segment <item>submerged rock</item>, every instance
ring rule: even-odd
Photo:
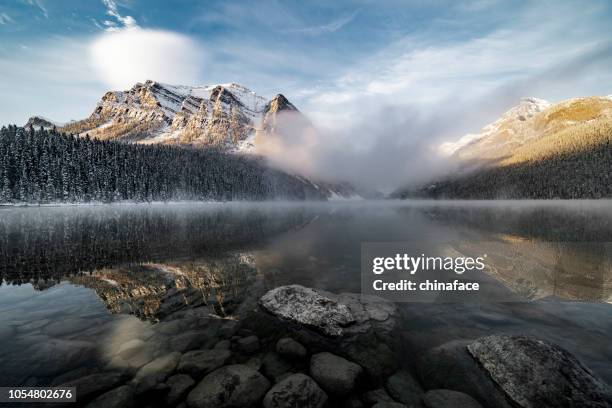
[[[177,352],[173,352],[160,357],[159,357],[143,366],[136,374],[136,378],[141,378],[147,376],[154,375],[158,375],[166,377],[170,375],[175,369],[181,358],[181,353]]]
[[[130,408],[134,406],[134,392],[132,387],[128,385],[123,385],[99,396],[88,405],[87,408]],[[78,389],[77,394],[78,396]]]
[[[511,408],[505,396],[499,389],[493,381],[481,368],[467,350],[468,341],[451,341],[427,351],[419,361],[417,373],[426,389],[448,389],[463,392],[476,398],[483,406],[499,408]]]
[[[441,390],[431,390],[423,395],[423,403],[426,408],[455,408],[459,407],[464,408],[483,408],[478,402],[468,395],[457,391],[440,389]]]
[[[178,364],[177,371],[181,373],[186,373],[195,378],[199,378],[211,372],[224,365],[231,356],[231,351],[224,349],[215,349],[213,350],[196,350],[185,353],[181,358]]]
[[[301,359],[305,358],[307,354],[307,350],[303,345],[296,341],[290,338],[282,338],[277,341],[276,348],[277,353],[283,356],[294,359]]]
[[[493,335],[481,338],[468,345],[467,350],[480,364],[483,369],[499,386],[513,403],[523,408],[594,407],[612,407],[612,394],[608,386],[599,379],[569,352],[554,344],[535,338],[524,336]]]
[[[255,370],[245,365],[230,365],[218,369],[207,375],[189,394],[186,401],[189,408],[220,408],[251,407],[260,402],[270,387],[270,383],[265,377]]]
[[[402,370],[389,377],[386,382],[386,388],[389,394],[393,399],[409,406],[416,406],[420,405],[420,401],[423,393],[423,390],[419,383],[413,377],[410,373]]]
[[[78,401],[83,402],[87,401],[121,384],[124,379],[120,373],[110,372],[103,373],[92,374],[61,385],[63,387],[76,387]]]
[[[322,408],[325,404],[327,400],[327,396],[314,380],[303,374],[293,374],[276,384],[265,396],[263,403],[265,408],[291,408],[295,407],[306,408]]]
[[[251,354],[257,352],[260,347],[260,343],[258,337],[254,335],[250,335],[250,336],[239,339],[236,343],[238,350],[242,352],[247,354]]]
[[[168,393],[165,398],[165,402],[167,406],[173,406],[177,404],[183,397],[187,392],[196,383],[189,375],[183,374],[177,374],[167,379],[166,384],[168,385],[169,389]]]
[[[337,337],[342,336],[344,328],[356,321],[347,306],[327,297],[312,289],[297,285],[290,285],[276,288],[269,291],[260,299],[260,306],[265,310],[275,316],[285,320],[305,326],[329,337]]]
[[[327,352],[314,354],[311,359],[310,372],[313,378],[327,391],[336,395],[344,395],[348,394],[355,389],[357,381],[363,370],[360,366],[343,358]]]

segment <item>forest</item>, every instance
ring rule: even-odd
[[[327,198],[312,184],[301,178],[268,167],[262,158],[226,153],[216,149],[196,149],[184,147],[141,145],[91,139],[88,135],[80,137],[51,130],[18,127],[12,125],[0,128],[0,203],[64,203],[133,201],[137,202],[183,200],[265,200],[276,199],[303,200],[308,199],[315,200]]]

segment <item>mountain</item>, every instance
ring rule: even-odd
[[[167,144],[190,145],[198,147],[211,146],[238,151],[254,151],[256,136],[263,137],[267,132],[275,131],[278,112],[289,111],[302,115],[284,96],[279,94],[269,101],[243,86],[234,83],[200,87],[169,85],[149,80],[143,83],[138,83],[126,91],[109,91],[104,95],[88,118],[70,123],[62,127],[60,131],[83,135],[87,133],[90,137],[103,140],[116,140],[135,143],[150,144]]]
[[[523,99],[520,104],[502,115],[500,119],[486,126],[480,133],[466,135],[454,142],[442,144],[438,150],[459,163],[460,168],[455,174],[416,188],[403,188],[393,194],[398,197],[420,196],[442,198],[543,198],[591,198],[612,197],[612,176],[610,170],[612,166],[612,96],[575,98],[555,104],[534,98]]]
[[[31,127],[38,128],[42,127],[45,129],[51,129],[55,127],[59,127],[63,125],[40,116],[32,116],[34,117],[30,117],[26,124],[23,126],[27,128],[31,126]]]

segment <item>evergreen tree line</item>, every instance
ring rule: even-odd
[[[262,159],[226,153],[212,149],[191,149],[182,147],[137,145],[108,141],[93,140],[88,137],[78,137],[49,130],[9,126],[0,128],[0,203],[110,202],[126,200],[135,201],[206,200],[324,199],[322,195],[315,187],[299,178],[268,167]]]

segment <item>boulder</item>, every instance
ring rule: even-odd
[[[264,408],[291,408],[295,407],[306,408],[322,408],[325,404],[327,400],[327,396],[312,378],[300,373],[291,375],[278,383],[266,394],[263,402]]]
[[[423,404],[426,408],[454,408],[458,407],[465,408],[483,408],[478,402],[468,395],[457,391],[440,389],[438,390],[431,390],[425,393],[422,398]]]
[[[134,406],[134,392],[131,386],[127,385],[123,385],[105,393],[94,399],[91,403],[87,405],[87,408],[130,408]]]
[[[310,366],[310,372],[312,376],[322,388],[331,393],[337,395],[344,395],[348,394],[355,389],[357,381],[363,370],[360,366],[343,358],[327,352],[312,355]]]
[[[612,394],[608,386],[598,378],[569,352],[554,344],[533,337],[523,336],[493,335],[477,339],[466,347],[469,352],[485,371],[505,393],[514,405],[525,408],[582,407],[612,407]]]
[[[209,373],[224,365],[231,356],[230,350],[218,349],[213,350],[197,350],[188,352],[183,355],[178,363],[177,372],[188,374],[195,378],[200,378]]]
[[[172,336],[168,341],[169,349],[175,351],[184,352],[200,348],[205,346],[214,344],[214,341],[203,331],[190,331],[182,334]]]
[[[177,374],[170,377],[166,382],[166,383],[169,388],[168,394],[166,395],[165,402],[167,406],[173,406],[177,404],[195,384],[195,382],[189,375],[183,374]]]
[[[339,337],[343,335],[344,328],[357,322],[347,306],[321,294],[315,290],[298,285],[290,285],[276,288],[271,290],[261,297],[259,305],[267,312],[281,319],[304,326],[329,337]]]
[[[215,344],[213,348],[216,349],[222,349],[229,350],[231,346],[231,342],[228,340],[222,340],[215,343]]]
[[[417,382],[411,374],[403,370],[394,374],[388,378],[385,385],[388,393],[393,399],[409,406],[419,406],[423,392],[421,385]]]
[[[282,338],[277,341],[276,348],[277,353],[285,357],[298,360],[305,358],[307,354],[307,350],[303,345],[296,341],[291,338]]]
[[[262,399],[270,387],[270,383],[263,375],[249,367],[242,365],[230,365],[218,369],[207,375],[189,394],[186,401],[189,408],[217,408],[252,407],[260,403]]]

